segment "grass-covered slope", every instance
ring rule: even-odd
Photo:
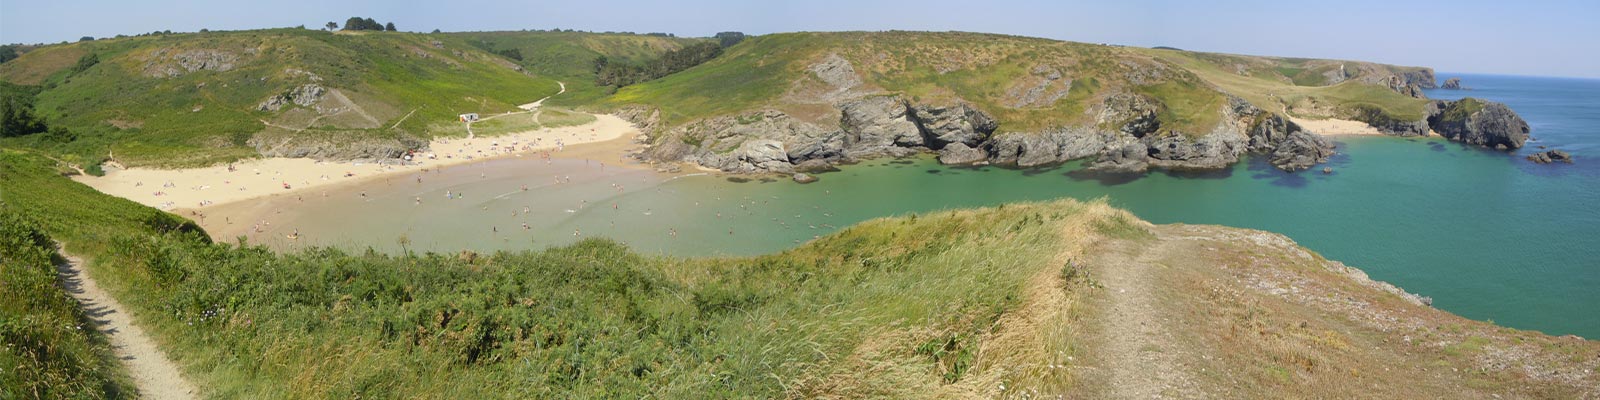
[[[91,260],[89,267],[210,398],[721,398],[1136,397],[1142,390],[1233,397],[1579,397],[1595,395],[1600,344],[1501,328],[1432,310],[1272,234],[1219,227],[1151,226],[1107,205],[1066,200],[871,220],[780,254],[741,258],[675,259],[640,255],[600,238],[540,251],[389,256],[321,249],[278,255],[259,247],[208,243],[204,234],[176,217],[103,194],[60,176],[53,161],[9,149],[0,154],[3,210],[37,221],[39,230]]]
[[[769,108],[819,123],[838,118],[826,107],[839,99],[836,82],[827,82],[812,69],[834,54],[848,61],[861,83],[851,93],[899,94],[920,103],[968,102],[996,118],[1002,131],[1028,132],[1053,127],[1093,124],[1096,103],[1119,91],[1143,95],[1160,103],[1162,128],[1192,134],[1209,132],[1218,122],[1228,94],[1241,97],[1276,113],[1282,103],[1313,99],[1339,113],[1357,104],[1374,104],[1394,114],[1420,114],[1423,102],[1397,93],[1386,85],[1390,76],[1431,75],[1426,69],[1353,62],[1236,56],[1112,46],[980,33],[891,31],[883,32],[784,33],[759,36],[728,49],[723,56],[694,68],[651,82],[622,88],[606,102],[614,107],[639,103],[660,109],[669,124]]]
[[[68,127],[74,134],[74,140],[21,139],[23,145],[51,149],[87,166],[112,153],[123,164],[169,166],[205,164],[256,155],[251,138],[277,144],[293,140],[344,142],[405,136],[427,138],[430,125],[453,122],[457,113],[514,111],[514,107],[558,92],[554,79],[524,72],[512,61],[482,51],[450,36],[387,32],[334,33],[299,29],[276,29],[120,38],[45,47],[27,53],[0,68],[0,81],[43,86],[35,102],[36,112],[54,126]],[[262,109],[263,103],[281,94],[281,105]]]
[[[707,40],[699,38],[682,38],[621,33],[603,33],[560,31],[494,31],[490,32],[460,32],[444,33],[445,36],[460,38],[478,47],[494,51],[515,49],[524,57],[520,63],[535,72],[568,79],[593,78],[593,60],[602,56],[621,62],[641,62],[654,58],[667,51],[678,49],[686,45]]]

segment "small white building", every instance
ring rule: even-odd
[[[479,120],[479,115],[476,113],[468,113],[464,114],[460,114],[459,117],[461,122],[475,122]]]

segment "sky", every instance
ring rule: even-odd
[[[1089,1],[930,0],[914,1],[834,0],[788,1],[687,0],[664,2],[590,0],[586,1],[259,0],[246,2],[181,0],[0,0],[0,43],[70,42],[84,36],[102,37],[158,31],[234,30],[305,25],[314,28],[358,15],[392,23],[404,31],[471,31],[563,28],[596,31],[670,32],[682,36],[708,36],[720,31],[739,31],[751,34],[798,31],[883,30],[974,31],[1137,46],[1170,46],[1190,50],[1262,55],[1342,59],[1431,67],[1442,72],[1453,72],[1600,78],[1600,0],[1449,1],[1353,0],[1307,2],[1239,0],[1193,1],[1157,0]]]

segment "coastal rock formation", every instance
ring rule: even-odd
[[[948,105],[916,104],[897,96],[867,96],[835,104],[840,116],[836,129],[798,120],[780,111],[770,110],[698,121],[664,132],[641,156],[650,160],[690,162],[727,172],[737,173],[814,171],[835,163],[881,156],[904,156],[920,152],[935,152],[941,164],[995,164],[1025,168],[1052,165],[1078,159],[1095,158],[1087,167],[1099,171],[1142,172],[1151,167],[1171,169],[1221,169],[1237,162],[1247,152],[1263,153],[1277,168],[1295,172],[1325,161],[1333,152],[1333,143],[1275,114],[1264,111],[1239,98],[1229,97],[1229,103],[1217,111],[1224,118],[1208,132],[1198,134],[1162,129],[1160,103],[1141,95],[1123,92],[1104,98],[1087,113],[1095,117],[1091,125],[1057,127],[1039,131],[994,133],[1000,128],[993,117],[966,102],[955,102]],[[623,117],[654,131],[658,118],[653,111],[626,109]]]
[[[320,85],[316,84],[305,84],[283,93],[270,97],[258,104],[257,110],[262,111],[278,111],[283,107],[287,105],[292,104],[304,107],[310,106],[321,100],[327,89]]]
[[[146,58],[146,62],[143,68],[144,75],[152,77],[174,77],[203,70],[222,72],[233,70],[240,60],[240,56],[233,52],[224,50],[198,49],[175,51],[166,48],[153,51]],[[255,49],[247,49],[247,53],[254,53]]]
[[[1525,158],[1536,163],[1545,164],[1555,162],[1574,163],[1573,157],[1567,152],[1560,150],[1550,150],[1548,151],[1540,152],[1529,155]]]
[[[844,144],[846,155],[853,158],[863,158],[883,155],[903,156],[915,153],[910,148],[923,146],[925,142],[919,128],[908,116],[910,110],[909,105],[898,97],[888,96],[874,96],[844,103],[840,106],[841,114],[840,126],[845,133]]]
[[[1441,84],[1440,88],[1443,89],[1456,90],[1460,90],[1465,89],[1461,84],[1460,78],[1449,78]]]
[[[938,159],[942,164],[951,165],[964,165],[978,163],[987,159],[988,154],[982,150],[971,147],[961,142],[957,142],[948,145],[939,151]]]
[[[1334,154],[1334,144],[1323,136],[1306,131],[1299,126],[1277,115],[1271,115],[1260,120],[1249,131],[1249,146],[1252,151],[1270,154],[1269,162],[1277,168],[1287,171],[1298,171],[1308,169],[1317,164],[1324,162]]]
[[[1504,150],[1520,148],[1529,138],[1530,127],[1523,119],[1502,103],[1485,101],[1473,98],[1466,98],[1456,101],[1437,100],[1432,104],[1438,108],[1436,114],[1431,109],[1427,120],[1430,127],[1441,135],[1452,140]]]
[[[323,160],[395,160],[414,149],[426,149],[429,141],[404,134],[394,138],[378,138],[362,136],[358,139],[350,139],[351,135],[335,140],[338,135],[331,135],[324,138],[291,135],[281,132],[274,134],[269,131],[254,135],[245,143],[255,148],[257,152],[267,157],[308,158]]]
[[[971,147],[975,147],[987,139],[999,127],[993,118],[965,103],[942,107],[926,105],[916,105],[911,108],[911,120],[923,135],[926,147],[936,150],[942,149],[949,144],[958,143]]]

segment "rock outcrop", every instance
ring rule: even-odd
[[[1331,142],[1296,125],[1282,117],[1259,109],[1240,98],[1230,98],[1228,105],[1217,111],[1225,118],[1211,131],[1197,134],[1164,129],[1158,116],[1162,106],[1150,98],[1130,93],[1120,93],[1106,97],[1087,113],[1095,117],[1093,125],[1058,127],[1035,132],[997,132],[999,125],[992,116],[962,101],[946,105],[915,104],[897,96],[869,96],[836,103],[840,118],[836,128],[798,120],[780,111],[769,110],[698,121],[663,132],[641,156],[650,160],[690,162],[727,172],[738,173],[819,171],[835,163],[881,156],[904,156],[924,151],[937,153],[939,162],[952,165],[991,164],[1027,168],[1051,165],[1079,159],[1095,158],[1087,167],[1097,171],[1142,172],[1151,167],[1170,169],[1221,169],[1237,162],[1248,151],[1268,156],[1274,166],[1287,171],[1300,171],[1327,160],[1334,150]],[[648,130],[655,130],[659,118],[653,111],[626,109],[621,115]]]
[[[1567,152],[1560,150],[1550,150],[1548,151],[1540,152],[1529,155],[1525,158],[1536,163],[1545,164],[1555,162],[1574,163],[1573,157]]]
[[[1433,103],[1427,122],[1430,127],[1444,137],[1460,142],[1505,150],[1520,148],[1529,138],[1530,127],[1523,119],[1502,103],[1485,101],[1473,98],[1465,98],[1457,101],[1438,100]]]
[[[1272,115],[1259,119],[1249,130],[1249,146],[1252,151],[1269,154],[1269,163],[1280,169],[1293,172],[1307,169],[1324,162],[1333,155],[1335,146],[1331,141],[1319,135],[1306,131],[1296,124],[1277,115]]]
[[[1441,83],[1440,89],[1459,90],[1467,89],[1462,86],[1460,78],[1450,78]]]
[[[358,160],[362,159],[381,160],[397,160],[409,151],[416,149],[425,149],[429,145],[427,140],[405,135],[394,138],[378,138],[366,137],[353,140],[341,135],[315,136],[303,136],[280,134],[274,134],[269,131],[257,134],[245,142],[265,157],[309,158],[323,160]],[[332,137],[344,137],[339,140]]]
[[[297,87],[286,92],[270,97],[258,104],[257,110],[262,111],[278,111],[283,107],[290,104],[306,107],[315,104],[321,100],[327,89],[320,85],[316,84],[306,84]]]
[[[173,77],[204,70],[223,72],[232,70],[240,61],[240,56],[236,53],[224,50],[202,49],[196,49],[177,51],[166,49],[160,49],[150,53],[146,58],[146,63],[143,67],[143,72],[146,76],[155,77]],[[253,53],[255,49],[248,49],[246,53]]]

